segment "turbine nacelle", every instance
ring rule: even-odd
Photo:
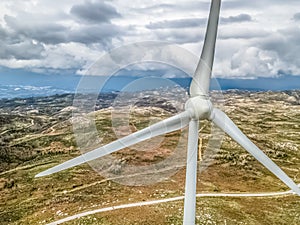
[[[193,97],[188,100],[185,105],[185,110],[189,112],[192,120],[199,120],[208,119],[209,121],[213,108],[213,106],[211,102],[208,97],[209,96],[203,95],[198,95],[200,96]]]

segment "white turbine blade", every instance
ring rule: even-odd
[[[198,135],[199,121],[197,120],[191,120],[189,124],[188,145],[187,159],[186,176],[185,190],[184,211],[184,216],[183,223],[184,225],[188,225],[195,224],[195,220],[196,196],[197,173],[197,164],[198,142]]]
[[[206,33],[205,39],[201,56],[197,67],[191,84],[190,90],[191,98],[199,95],[207,95],[209,89],[212,69],[213,65],[215,50],[215,46],[217,34],[219,17],[220,11],[221,0],[212,0],[209,18]]]
[[[125,148],[154,137],[177,130],[178,130],[187,126],[190,120],[190,114],[186,111],[184,112],[172,117],[152,125],[146,128],[136,132],[130,135],[112,142],[111,143],[101,147],[70,160],[63,163],[47,170],[36,175],[38,177],[49,175],[84,163],[98,158],[117,151],[121,149]]]
[[[214,109],[211,117],[213,122],[218,126],[232,138],[251,154],[261,163],[275,175],[283,182],[292,190],[300,196],[300,191],[299,187],[295,184],[293,180],[287,176],[285,172],[280,169],[270,158],[266,155],[254,144],[250,141],[234,123],[226,114],[221,111],[217,109]]]

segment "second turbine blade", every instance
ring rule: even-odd
[[[253,143],[245,136],[242,132],[226,114],[221,111],[217,109],[214,109],[212,113],[212,121],[218,126],[226,133],[238,143],[246,150],[251,154],[261,163],[275,175],[296,193],[300,196],[300,190],[298,186],[294,183],[292,179],[288,177],[284,171],[283,171],[266,155]]]
[[[36,175],[38,177],[49,175],[84,163],[98,158],[125,148],[154,137],[167,133],[178,130],[187,126],[190,120],[190,114],[186,111],[184,112],[152,125],[146,128],[136,132],[130,135],[117,140],[112,142],[111,143],[93,150],[75,158],[49,169]]]

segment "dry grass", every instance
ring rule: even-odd
[[[43,224],[85,211],[110,206],[184,195],[185,168],[184,167],[171,177],[159,183],[140,187],[129,187],[99,175],[86,164],[43,178],[35,179],[34,175],[39,172],[80,154],[73,146],[73,141],[70,137],[70,123],[59,124],[47,127],[46,132],[38,134],[29,134],[27,145],[38,145],[44,151],[50,152],[58,147],[63,148],[60,154],[44,154],[11,170],[6,170],[0,174],[0,224]],[[300,183],[300,153],[299,144],[300,110],[299,106],[285,101],[275,99],[271,92],[266,100],[257,100],[262,98],[259,93],[255,95],[241,96],[227,95],[226,111],[245,133],[296,181]],[[198,175],[198,192],[260,192],[283,191],[288,190],[285,186],[229,138],[225,137],[222,147],[213,157],[214,161],[208,168]],[[270,198],[199,198],[197,202],[197,224],[236,224],[259,225],[278,224],[295,225],[300,224],[300,198],[295,196]],[[124,225],[141,224],[145,225],[149,224],[182,224],[183,208],[183,201],[150,206],[120,210],[93,215],[69,222],[65,224],[120,224]],[[160,148],[145,153],[126,150],[115,155],[133,165],[144,165],[156,163],[173,153],[166,149],[171,149],[177,144],[178,133],[167,135]],[[105,143],[115,139],[111,129],[110,115],[107,110],[96,114],[96,123],[99,134],[105,134]],[[131,121],[132,130],[147,126],[149,117],[144,118],[140,110]],[[203,152],[208,142],[210,128],[209,124],[202,132],[203,144]],[[166,112],[162,117],[168,117],[170,113]],[[52,137],[53,132],[62,135]],[[122,176],[121,170],[117,176]]]

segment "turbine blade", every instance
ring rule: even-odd
[[[75,158],[49,169],[36,175],[35,177],[40,177],[52,174],[84,163],[98,158],[117,151],[121,149],[125,148],[154,137],[177,130],[178,130],[187,126],[190,120],[190,113],[186,111],[184,112],[172,117],[152,125],[146,128],[136,132],[130,135],[117,140],[112,142],[111,143],[93,150]]]
[[[213,65],[215,50],[215,46],[217,34],[219,17],[220,12],[221,0],[212,0],[209,18],[203,48],[201,56],[198,64],[190,87],[190,93],[192,98],[199,95],[207,95],[209,90],[211,75]]]
[[[283,171],[266,155],[253,143],[245,136],[242,132],[226,114],[221,111],[217,109],[214,109],[211,116],[212,121],[231,137],[233,139],[238,143],[246,150],[251,154],[261,163],[275,175],[283,182],[292,190],[300,196],[300,191],[299,187],[295,184],[293,180],[287,176],[285,172]]]
[[[183,223],[184,225],[195,224],[196,200],[196,195],[197,173],[197,166],[198,144],[198,135],[199,121],[197,120],[191,120],[189,124],[188,143],[187,159],[186,176],[185,190],[184,211],[184,216]]]

